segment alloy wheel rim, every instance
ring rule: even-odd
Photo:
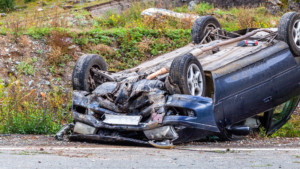
[[[292,32],[293,40],[295,44],[299,49],[300,47],[300,20],[298,20],[294,23]]]
[[[187,74],[187,80],[188,88],[191,94],[191,95],[196,96],[202,96],[203,90],[203,79],[200,68],[195,64],[191,64],[188,69]]]

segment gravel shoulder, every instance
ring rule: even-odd
[[[270,147],[275,148],[273,147],[284,148],[300,148],[300,137],[292,138],[258,138],[244,137],[233,141],[220,142],[218,141],[208,141],[206,140],[184,144],[178,145],[174,147],[197,147],[202,148],[200,147],[223,148],[266,148]],[[109,147],[128,146],[133,147],[132,145],[124,144],[118,144],[120,145],[112,144],[97,143],[75,142],[70,142],[66,139],[63,141],[57,141],[53,136],[41,135],[23,135],[16,134],[12,135],[0,135],[0,146],[11,147],[37,146],[41,146],[70,147]]]

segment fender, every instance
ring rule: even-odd
[[[211,98],[202,97],[187,95],[180,95],[176,94],[168,97],[168,100],[166,104],[166,108],[171,107],[188,109],[193,111],[195,112],[195,116],[194,117],[188,116],[165,116],[163,122],[164,125],[168,124],[171,125],[182,125],[187,126],[192,128],[204,130],[212,132],[220,133],[220,131],[217,125],[214,117],[213,108],[213,102]]]

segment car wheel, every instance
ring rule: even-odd
[[[84,55],[80,57],[78,61],[77,61],[73,71],[72,78],[72,82],[73,90],[81,90],[89,92],[93,91],[96,87],[103,83],[103,79],[102,79],[95,75],[94,71],[92,70],[102,70],[106,71],[107,69],[106,63],[102,57],[98,55],[94,55],[88,54],[90,55]]]
[[[181,92],[181,94],[185,94],[197,96],[205,96],[206,86],[205,78],[203,70],[201,65],[197,58],[195,57],[191,54],[185,54],[174,59],[171,65],[170,72],[170,76],[173,83],[177,84]]]
[[[221,141],[230,141],[235,140],[235,139],[234,135],[229,132],[225,129],[223,130],[225,131],[221,132],[223,133],[218,136],[219,137]]]
[[[201,43],[203,39],[203,43],[208,43],[214,40],[218,39],[218,37],[213,35],[212,35],[205,37],[209,31],[212,31],[218,28],[222,29],[220,24],[216,18],[212,16],[204,16],[197,18],[194,23],[191,32],[191,41],[197,44]]]
[[[289,46],[292,53],[296,56],[300,56],[300,14],[296,12],[290,12],[286,13],[281,17],[278,28],[278,39],[286,42]]]

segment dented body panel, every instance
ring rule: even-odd
[[[213,102],[211,98],[193,96],[189,95],[173,95],[168,97],[168,100],[166,104],[166,107],[171,107],[187,109],[191,110],[196,114],[192,117],[186,116],[166,116],[163,121],[163,123],[171,125],[182,125],[191,127],[197,129],[201,130],[205,130],[218,133],[219,131],[218,127],[215,120],[213,110]]]

